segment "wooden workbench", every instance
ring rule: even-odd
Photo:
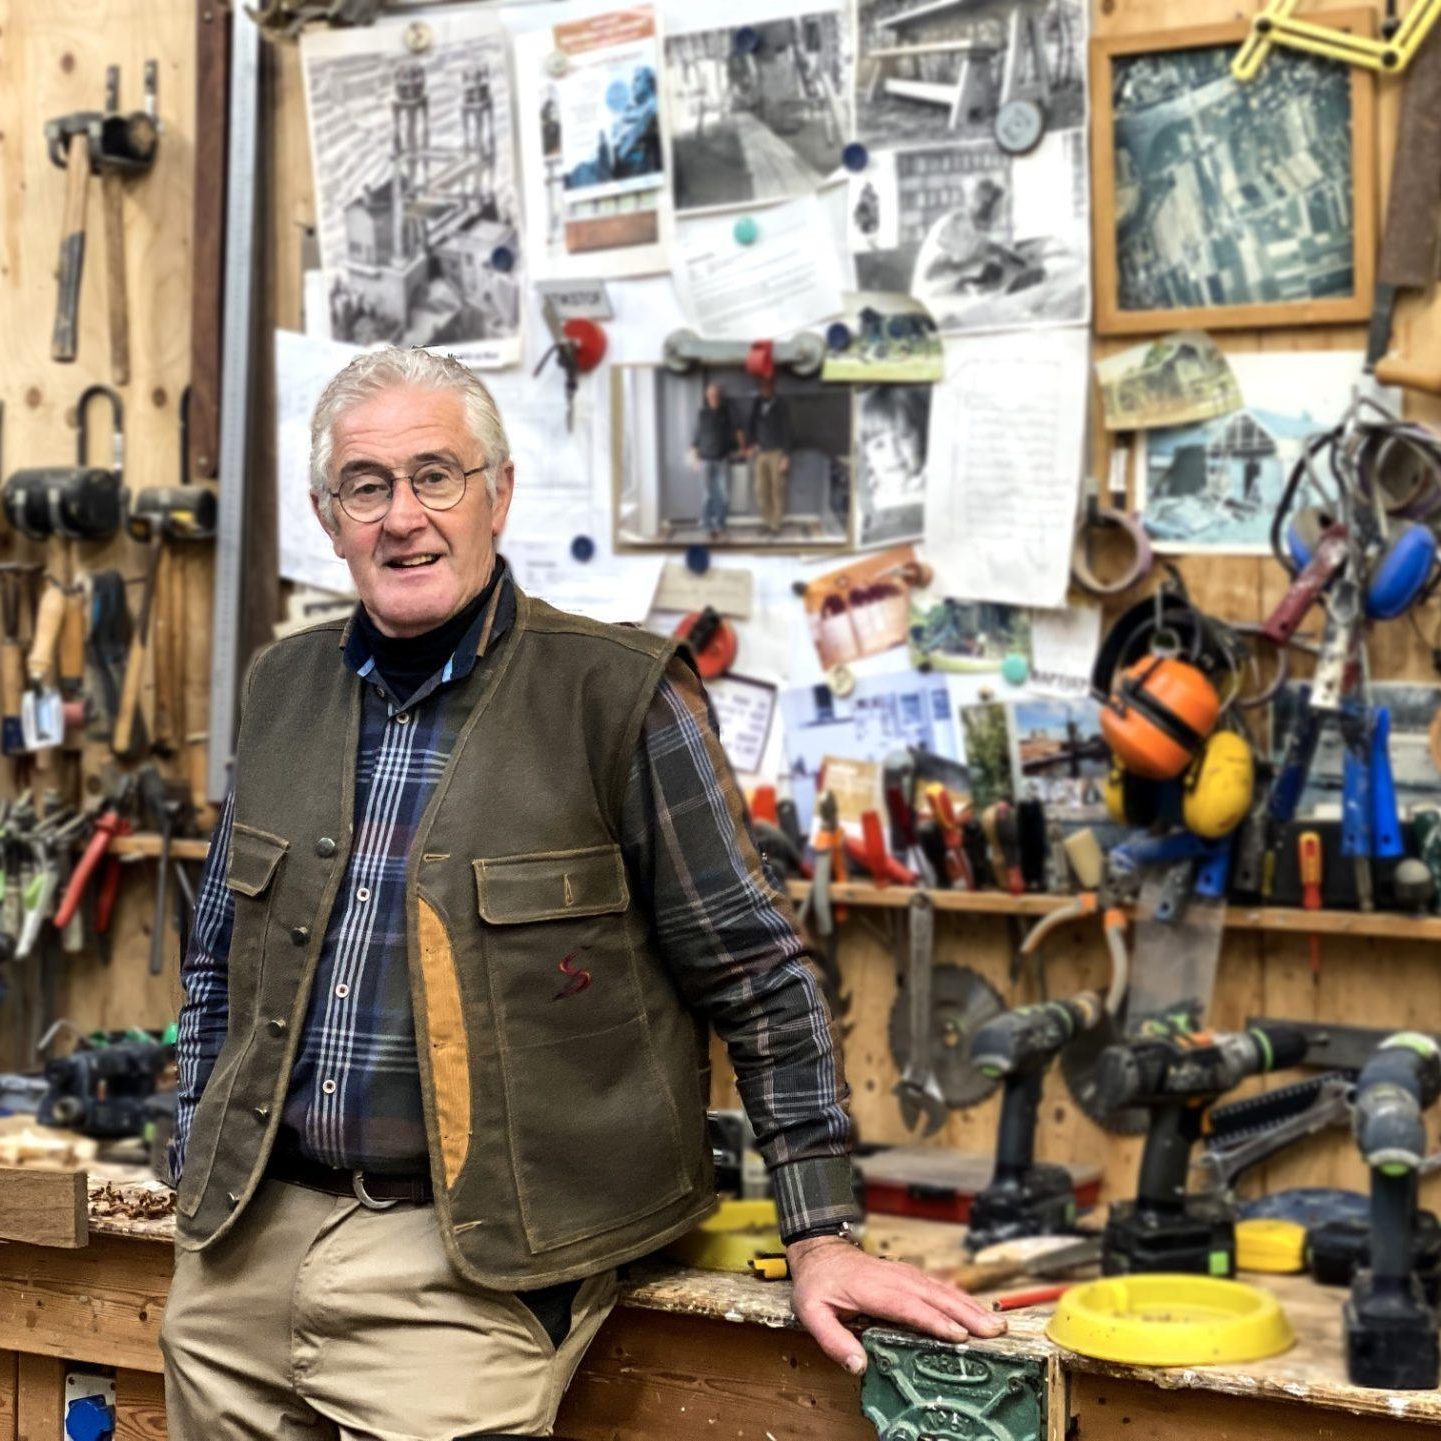
[[[862,1416],[861,1384],[827,1361],[790,1316],[789,1285],[647,1261],[630,1269],[618,1307],[590,1351],[563,1407],[556,1434],[571,1441],[618,1441],[651,1436],[671,1441],[873,1441],[877,1429]],[[1153,1437],[1211,1441],[1309,1436],[1335,1441],[1441,1433],[1441,1391],[1399,1394],[1363,1390],[1346,1384],[1341,1363],[1340,1293],[1294,1278],[1259,1278],[1281,1298],[1298,1336],[1297,1346],[1278,1358],[1253,1365],[1167,1369],[1116,1366],[1063,1352],[1043,1335],[1050,1307],[1014,1313],[1006,1337],[971,1348],[914,1342],[915,1349],[933,1355],[994,1359],[1031,1368],[1045,1392],[1046,1421],[1024,1437],[1005,1432],[935,1430],[936,1438],[1005,1436],[1007,1441],[1149,1441]],[[0,1438],[49,1438],[60,1434],[61,1386],[66,1361],[117,1368],[117,1439],[164,1436],[164,1408],[158,1335],[171,1270],[173,1223],[162,1211],[169,1193],[91,1181],[87,1245],[70,1249],[20,1243],[0,1244]],[[877,1218],[871,1236],[882,1250],[942,1270],[958,1256],[960,1228]]]

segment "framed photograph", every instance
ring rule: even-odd
[[[1375,85],[1368,71],[1277,47],[1254,80],[1242,85],[1231,77],[1230,64],[1250,25],[1238,21],[1189,29],[1092,39],[1090,50],[1096,275],[1096,331],[1102,335],[1365,321],[1372,307],[1376,240]],[[1371,9],[1326,13],[1326,25],[1370,35],[1376,21]]]
[[[617,365],[612,368],[612,459],[614,471],[614,539],[617,548],[665,547],[683,549],[693,543],[794,553],[844,548],[850,543],[853,478],[851,388],[777,371],[771,395],[762,384],[739,369],[674,372],[662,366]]]

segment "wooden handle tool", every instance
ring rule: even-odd
[[[117,386],[127,384],[130,378],[130,339],[126,271],[124,218],[123,211],[124,182],[119,172],[107,171],[101,180],[106,253],[107,308],[112,379]]]
[[[90,176],[88,140],[84,131],[71,136],[68,143],[66,165],[66,188],[59,259],[59,277],[56,318],[52,338],[52,359],[59,362],[73,362],[77,356],[79,299],[84,260],[87,202]]]
[[[163,541],[158,532],[150,542],[150,553],[139,612],[133,630],[112,740],[112,748],[117,756],[130,759],[143,743],[143,726],[140,722],[140,708],[144,676],[147,669],[154,596]]]

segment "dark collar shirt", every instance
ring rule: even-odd
[[[772,1170],[785,1236],[859,1216],[850,1187],[848,1097],[815,963],[800,936],[789,901],[759,856],[743,800],[719,741],[709,702],[690,665],[677,656],[657,686],[638,742],[623,803],[621,844],[631,885],[648,906],[659,947],[688,1003],[708,1015],[727,1045],[762,1154]],[[502,561],[494,620],[484,605],[445,662],[404,699],[391,691],[353,622],[341,639],[344,661],[364,688],[356,773],[354,844],[326,931],[277,1142],[312,1160],[337,1167],[411,1172],[428,1166],[407,957],[405,871],[412,839],[469,711],[462,682],[489,659],[515,622],[514,587]],[[191,1120],[228,1030],[226,969],[235,908],[225,880],[234,801],[227,799],[217,824],[201,885],[191,941],[181,969],[186,998],[178,1028],[179,1098],[170,1158],[173,1183],[179,1182]]]
[[[693,444],[700,458],[707,460],[724,459],[733,451],[735,438],[727,404],[723,401],[720,406],[712,407],[703,405],[698,413],[693,439]]]

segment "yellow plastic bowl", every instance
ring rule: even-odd
[[[780,1253],[783,1249],[779,1233],[776,1203],[772,1199],[722,1201],[713,1213],[665,1248],[666,1254],[685,1264],[707,1270],[747,1272],[749,1260],[759,1254]]]
[[[1285,1274],[1296,1274],[1305,1270],[1305,1250],[1306,1228],[1300,1224],[1280,1219],[1256,1218],[1239,1221],[1236,1226],[1236,1269],[1243,1271]]]
[[[1136,1365],[1198,1365],[1253,1361],[1277,1354],[1294,1344],[1294,1333],[1277,1300],[1269,1293],[1247,1283],[1185,1274],[1147,1274],[1111,1277],[1073,1287],[1063,1295],[1046,1331],[1056,1343],[1085,1356]]]

